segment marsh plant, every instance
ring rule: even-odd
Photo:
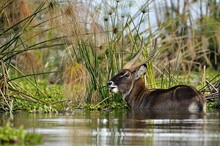
[[[29,109],[45,109],[46,112],[49,109],[57,109],[61,110],[70,107],[84,107],[101,108],[110,107],[119,108],[123,107],[123,100],[120,95],[111,95],[106,87],[106,82],[130,59],[134,56],[140,46],[142,37],[146,44],[140,61],[147,57],[152,48],[151,43],[154,38],[158,38],[157,52],[155,58],[147,64],[148,68],[145,79],[146,83],[151,88],[161,87],[166,88],[180,83],[187,84],[202,85],[201,81],[202,73],[197,73],[197,77],[192,79],[192,72],[202,72],[204,67],[213,70],[219,70],[220,57],[219,42],[220,42],[218,33],[219,25],[218,1],[210,1],[206,2],[198,0],[181,1],[163,0],[131,1],[133,0],[113,0],[109,1],[105,0],[100,1],[96,0],[66,0],[62,1],[54,0],[34,0],[30,1],[26,0],[2,0],[0,3],[0,44],[1,76],[0,93],[1,109],[12,111],[20,107],[24,107],[22,103],[31,102]],[[181,79],[182,75],[186,75],[185,80]]]
[[[11,127],[9,123],[7,123],[4,127],[0,127],[0,144],[3,145],[34,145],[41,144],[42,142],[43,137],[41,135],[37,134],[35,134],[24,131],[23,127],[21,126],[17,129]]]
[[[83,65],[76,63],[75,64],[69,65],[68,66],[65,70],[63,74],[63,85],[64,91],[63,95],[67,98],[67,101],[69,101],[68,106],[71,107],[71,105],[76,105],[80,106],[81,104],[85,104],[86,100],[87,101],[89,89],[90,79],[91,81],[90,76],[88,71]]]

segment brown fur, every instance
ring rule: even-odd
[[[180,85],[167,89],[160,89],[150,90],[146,88],[144,82],[141,78],[135,79],[135,74],[136,70],[133,72],[127,69],[123,70],[112,78],[110,82],[117,86],[119,92],[123,93],[124,95],[125,100],[132,109],[138,109],[159,110],[183,110],[187,111],[191,108],[190,107],[192,104],[196,106],[198,111],[204,111],[206,103],[204,95],[203,95],[193,87],[185,85]],[[131,76],[126,77],[125,74],[129,74]],[[109,88],[111,88],[110,84],[109,86],[108,84]]]
[[[127,102],[130,107],[136,109],[136,108],[140,109],[161,110],[167,109],[170,110],[176,110],[174,109],[181,110],[188,110],[189,107],[192,102],[194,102],[198,104],[200,108],[199,109],[200,111],[204,111],[203,106],[205,102],[205,100],[204,96],[195,89],[192,87],[185,85],[180,85],[167,89],[160,89],[150,90],[146,88],[142,79],[139,79],[135,82],[134,87],[129,95],[125,97],[126,102]]]

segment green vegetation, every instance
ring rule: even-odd
[[[0,144],[3,145],[3,144],[5,145],[9,144],[24,145],[33,145],[40,144],[42,141],[42,137],[41,135],[25,132],[23,129],[23,127],[21,127],[18,129],[14,129],[10,127],[9,123],[4,127],[0,127]]]
[[[31,112],[50,112],[67,111],[77,108],[99,109],[110,108],[127,108],[126,105],[120,95],[111,95],[106,87],[106,82],[130,59],[134,56],[140,46],[142,37],[144,38],[145,46],[142,61],[152,49],[151,43],[154,38],[158,37],[157,53],[153,60],[148,63],[148,71],[145,79],[149,88],[166,88],[178,84],[189,84],[195,86],[199,89],[206,85],[206,80],[215,82],[219,79],[220,53],[218,47],[220,43],[219,35],[220,23],[218,9],[218,1],[203,2],[198,0],[186,2],[167,0],[162,1],[150,0],[136,3],[132,1],[110,1],[104,0],[101,2],[93,0],[89,1],[71,1],[61,2],[54,0],[49,1],[43,0],[1,0],[0,6],[0,110],[11,112],[17,110],[23,110]],[[201,8],[193,10],[195,5]],[[206,69],[202,68],[206,65]]]

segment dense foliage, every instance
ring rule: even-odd
[[[149,88],[166,88],[178,84],[190,84],[199,88],[206,85],[206,80],[216,82],[220,77],[213,78],[219,75],[220,58],[219,43],[220,42],[219,33],[220,23],[218,9],[219,1],[213,1],[203,2],[198,0],[186,1],[175,1],[169,0],[159,1],[155,0],[141,1],[100,1],[68,0],[64,1],[50,0],[1,0],[0,5],[0,97],[1,110],[5,111],[24,110],[32,112],[52,112],[72,110],[74,108],[88,108],[92,109],[115,108],[127,108],[123,100],[120,95],[110,95],[105,85],[109,78],[117,72],[123,65],[127,61],[133,56],[140,46],[142,36],[145,42],[145,48],[141,59],[145,58],[151,50],[151,42],[153,38],[158,38],[157,54],[152,61],[148,63],[148,71],[146,77],[146,83]]]

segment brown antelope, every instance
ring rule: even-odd
[[[137,53],[134,58],[125,65],[119,72],[119,73],[112,77],[107,83],[107,87],[110,88],[110,92],[115,93],[122,93],[125,100],[129,106],[133,109],[138,109],[159,110],[175,110],[182,111],[180,110],[189,111],[205,111],[206,105],[205,96],[203,95],[193,87],[185,85],[179,85],[172,87],[168,89],[158,89],[150,90],[146,87],[144,82],[141,77],[146,73],[147,69],[146,63],[153,58],[156,52],[156,41],[155,39],[154,48],[152,52],[145,61],[135,65],[134,64],[140,56],[142,52],[144,45],[143,41],[141,48]]]

